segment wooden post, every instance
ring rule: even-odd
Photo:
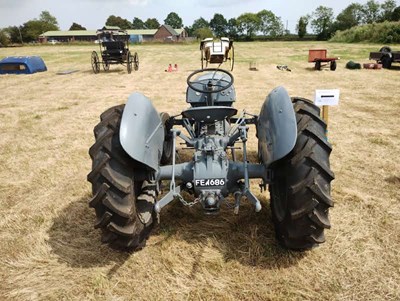
[[[325,122],[327,126],[326,133],[327,138],[328,136],[328,112],[329,106],[325,105],[323,105],[322,108],[322,118]]]

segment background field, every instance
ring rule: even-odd
[[[94,141],[92,130],[102,112],[108,107],[125,102],[132,91],[140,91],[152,99],[157,110],[177,114],[187,106],[185,100],[186,75],[200,66],[198,45],[145,45],[132,47],[139,53],[141,63],[139,71],[129,75],[122,66],[112,66],[110,72],[93,75],[90,64],[90,54],[97,46],[53,46],[0,49],[0,58],[11,55],[42,55],[49,71],[32,75],[1,75],[0,81],[0,300],[283,300],[400,300],[400,132],[399,127],[400,105],[400,70],[348,70],[343,67],[347,61],[367,62],[369,50],[378,50],[381,45],[332,44],[298,43],[237,43],[234,75],[237,94],[236,108],[258,114],[265,96],[277,85],[284,85],[291,95],[312,98],[315,89],[339,88],[341,92],[340,106],[330,108],[329,139],[333,146],[331,166],[337,178],[331,183],[335,206],[331,211],[332,230],[326,231],[327,242],[320,247],[305,253],[290,252],[276,245],[269,207],[269,195],[257,191],[257,181],[253,183],[253,190],[262,201],[263,209],[259,214],[254,213],[251,205],[244,205],[236,217],[231,210],[223,209],[219,217],[204,216],[198,207],[188,209],[176,203],[162,212],[161,221],[143,250],[133,254],[117,252],[100,243],[100,233],[93,228],[94,212],[87,205],[91,188],[85,178],[92,165],[87,151]],[[307,61],[308,48],[328,48],[330,54],[342,57],[336,71],[314,71]],[[252,127],[250,144],[251,158],[256,158],[256,138]],[[179,72],[164,73],[169,63],[178,63]],[[259,72],[248,71],[250,61],[257,62]],[[278,64],[288,65],[293,72],[276,70]],[[55,75],[64,70],[80,70],[70,75]]]

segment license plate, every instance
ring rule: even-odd
[[[225,179],[221,178],[222,179],[196,179],[195,182],[195,186],[200,187],[220,186],[224,186],[225,184]]]

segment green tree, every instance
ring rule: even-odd
[[[9,26],[11,27],[7,27],[5,30],[8,34],[11,43],[21,43],[23,42],[22,33],[22,26],[19,27],[15,26]]]
[[[274,37],[278,36],[282,36],[284,32],[284,26],[281,20],[281,18],[276,16],[272,11],[267,10],[263,10],[257,13],[257,15],[260,20],[260,24],[259,31],[260,31],[265,35],[271,36]]]
[[[238,24],[236,19],[234,18],[232,18],[228,20],[227,29],[227,34],[229,38],[236,39],[238,38]]]
[[[202,17],[199,17],[201,18],[195,20],[192,25],[193,26],[187,27],[185,29],[189,35],[190,36],[194,35],[195,31],[200,28],[208,28],[210,27],[208,22]]]
[[[213,34],[210,28],[208,27],[204,28],[199,28],[194,31],[194,36],[198,39],[202,40],[206,38],[212,38],[213,36]]]
[[[334,15],[333,10],[334,9],[323,6],[319,6],[313,14],[313,18],[311,22],[312,27],[314,31],[317,35],[318,40],[326,40],[330,38],[332,34],[333,17]]]
[[[135,17],[132,22],[132,29],[144,29],[146,28],[145,24],[140,18],[136,17]]]
[[[5,47],[9,45],[11,41],[7,31],[4,29],[0,29],[0,46],[1,46]]]
[[[391,17],[391,21],[400,21],[400,6],[399,6],[395,8],[393,12]]]
[[[38,20],[31,20],[23,24],[21,31],[24,43],[25,42],[29,42],[36,41],[40,35],[44,33],[44,32],[58,30],[58,27],[49,23]]]
[[[396,8],[396,1],[394,0],[386,0],[385,2],[381,4],[381,14],[379,20],[380,21],[382,22],[387,21],[391,21],[393,13]]]
[[[177,13],[173,12],[170,12],[167,16],[165,20],[164,19],[164,24],[169,25],[173,28],[176,29],[182,28],[183,27],[183,23],[182,20]]]
[[[160,24],[156,18],[148,18],[145,22],[145,27],[148,29],[158,29],[160,26]]]
[[[371,24],[375,22],[378,22],[380,18],[380,6],[378,2],[373,0],[369,0],[363,7],[363,23],[367,24]]]
[[[253,39],[253,38],[260,27],[261,21],[257,14],[251,13],[244,13],[237,18],[237,22],[238,30],[239,34],[245,35],[247,39]]]
[[[47,11],[42,11],[39,17],[39,21],[41,21],[49,24],[52,25],[57,28],[58,31],[59,29],[57,19],[53,16]]]
[[[197,30],[199,28],[209,28],[210,26],[209,22],[207,22],[203,17],[199,17],[201,18],[195,20],[192,25],[192,29],[195,30]]]
[[[215,13],[213,17],[210,21],[210,27],[212,30],[215,36],[220,37],[222,37],[226,35],[226,28],[228,23],[227,21],[222,14]]]
[[[132,29],[132,23],[126,19],[124,19],[118,16],[117,16],[112,15],[108,17],[105,24],[108,26],[117,26],[122,29],[126,30],[128,29]]]
[[[304,37],[307,33],[307,28],[309,21],[310,16],[306,15],[299,18],[298,24],[296,26],[296,30],[298,34],[299,38],[304,38]]]
[[[86,30],[86,28],[77,23],[73,22],[73,23],[69,29],[70,31],[77,30]]]
[[[55,17],[51,15],[48,11],[42,11],[39,17],[39,20],[36,19],[30,20],[23,24],[23,26],[19,28],[14,27],[18,30],[18,35],[22,37],[23,42],[29,42],[36,41],[40,35],[48,31],[54,31],[59,30],[58,23]],[[14,34],[16,35],[15,29]]]
[[[361,24],[362,23],[363,13],[363,7],[361,4],[357,3],[352,3],[349,5],[337,16],[333,26],[333,31],[340,30],[345,30]]]

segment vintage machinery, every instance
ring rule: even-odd
[[[233,196],[235,213],[239,212],[241,202],[246,200],[253,204],[256,212],[262,211],[262,204],[250,187],[249,179],[259,179],[262,190],[268,185],[270,194],[272,215],[278,242],[290,249],[305,250],[324,242],[324,230],[330,228],[328,212],[333,203],[330,193],[330,182],[335,178],[329,164],[329,156],[332,148],[326,137],[326,124],[319,116],[320,110],[308,100],[296,97],[291,98],[283,87],[274,88],[266,98],[258,115],[238,111],[232,106],[236,99],[233,75],[227,71],[218,69],[205,69],[192,72],[187,80],[186,102],[191,105],[177,116],[170,116],[166,113],[159,114],[147,97],[139,93],[132,94],[126,104],[113,107],[102,113],[99,124],[94,128],[95,142],[89,151],[92,161],[92,170],[88,175],[88,180],[92,183],[93,197],[88,204],[95,209],[97,217],[95,227],[102,229],[102,240],[112,246],[136,250],[143,247],[158,217],[162,216],[162,209],[173,201],[179,201],[188,206],[201,206],[206,214],[216,214],[229,196]],[[258,162],[249,162],[247,152],[248,128],[254,125],[258,139]],[[176,160],[177,144],[178,139],[193,151],[192,160],[178,164]],[[237,144],[242,149],[242,161],[236,160]],[[192,200],[185,199],[182,195],[183,190],[194,196]],[[160,182],[169,188],[160,196]]]
[[[139,57],[137,53],[132,54],[129,49],[129,39],[130,37],[127,31],[119,29],[118,27],[111,27],[107,26],[102,29],[98,30],[97,33],[99,48],[99,52],[101,57],[101,61],[96,51],[93,51],[91,55],[91,64],[94,73],[99,73],[101,64],[103,67],[104,71],[109,71],[110,65],[117,64],[126,66],[128,73],[131,73],[132,69],[136,71],[139,69]]]
[[[233,41],[228,38],[223,37],[219,40],[215,40],[211,38],[207,38],[201,41],[200,45],[201,57],[201,68],[203,69],[209,65],[207,64],[216,64],[220,65],[225,62],[229,62],[230,66],[230,70],[233,71],[234,63],[234,50]]]

